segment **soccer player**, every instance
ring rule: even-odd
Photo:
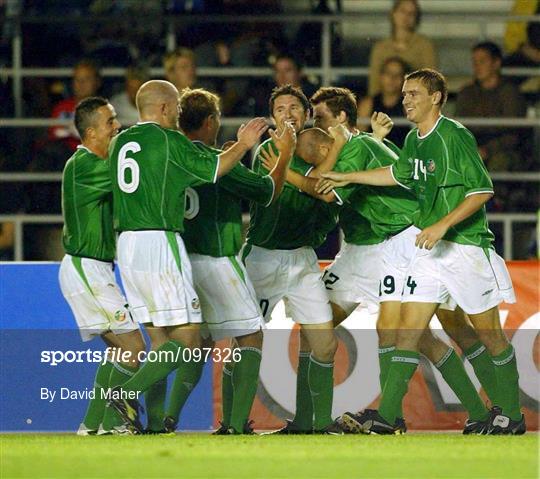
[[[238,141],[224,153],[203,151],[178,131],[179,94],[175,86],[166,81],[152,80],[142,85],[137,94],[136,101],[140,119],[138,124],[120,133],[110,147],[111,175],[113,179],[113,198],[115,229],[119,232],[118,245],[118,260],[126,293],[136,320],[151,327],[149,333],[152,343],[162,344],[154,350],[157,361],[147,361],[133,377],[125,383],[112,400],[113,405],[135,430],[141,430],[138,414],[139,405],[131,393],[145,391],[193,357],[187,350],[199,347],[201,315],[198,297],[193,287],[191,266],[181,237],[185,207],[185,192],[188,187],[214,182],[233,168],[241,158],[258,140],[267,127],[264,118],[253,119],[238,129]]]
[[[295,431],[335,434],[343,433],[331,418],[333,394],[333,360],[337,344],[332,322],[332,314],[314,249],[322,243],[326,235],[335,226],[335,217],[326,205],[299,191],[290,184],[286,184],[280,197],[267,207],[252,202],[250,224],[245,245],[242,254],[249,276],[254,286],[265,320],[270,320],[273,309],[281,299],[285,299],[293,320],[301,325],[301,332],[309,346],[304,350],[300,350],[297,378],[297,402],[308,405],[304,409],[298,410],[293,423],[288,423],[282,432],[289,433],[292,425]],[[298,133],[302,130],[309,116],[309,102],[300,89],[290,85],[274,88],[269,101],[269,110],[278,132],[282,132],[289,122]],[[257,152],[253,167],[254,172],[266,172],[262,165],[261,152],[274,147],[274,138],[262,143]],[[290,168],[305,175],[311,167],[297,156],[293,156]]]
[[[223,380],[223,416],[222,425],[215,433],[224,434],[251,432],[247,422],[257,388],[262,346],[264,321],[252,286],[244,266],[237,258],[242,242],[242,222],[241,199],[253,201],[263,206],[268,206],[279,197],[283,188],[287,168],[295,146],[295,130],[288,124],[279,138],[272,134],[275,143],[279,145],[281,157],[277,167],[268,175],[258,175],[240,163],[216,183],[189,188],[186,192],[189,202],[185,214],[185,229],[183,237],[192,267],[194,286],[200,300],[203,319],[214,341],[229,338],[236,338],[231,347],[238,347],[241,353],[241,360],[235,363],[230,360],[224,364]],[[203,152],[221,154],[215,147],[220,125],[220,100],[218,96],[203,89],[186,89],[181,93],[179,125],[182,131]],[[203,360],[189,363],[187,374],[178,373],[172,390],[165,423],[166,429],[175,430],[182,407],[190,392],[199,380],[204,364]]]
[[[125,433],[126,429],[121,427],[111,410],[106,409],[106,392],[108,388],[122,383],[132,375],[138,366],[137,353],[144,349],[144,343],[137,324],[132,319],[125,299],[116,283],[113,271],[116,246],[112,214],[112,187],[109,175],[109,165],[107,152],[110,141],[118,132],[120,126],[113,107],[106,99],[99,97],[90,97],[81,101],[75,108],[75,126],[81,138],[81,143],[65,165],[62,183],[62,207],[64,220],[63,243],[66,253],[60,265],[59,279],[62,292],[73,312],[83,341],[88,341],[97,336],[101,337],[106,345],[119,351],[131,353],[131,359],[121,363],[108,361],[98,367],[94,384],[94,397],[90,402],[84,419],[78,430],[79,435],[96,434],[101,427],[100,433]]]
[[[356,419],[366,433],[376,428],[391,433],[395,430],[397,417],[410,380],[418,364],[418,346],[420,337],[437,308],[451,297],[469,317],[480,339],[492,356],[497,384],[497,407],[485,431],[489,434],[524,434],[526,427],[520,408],[518,374],[514,349],[508,341],[500,324],[498,304],[503,301],[515,303],[513,287],[504,262],[492,249],[493,235],[488,228],[484,204],[493,196],[492,182],[478,154],[475,138],[463,125],[442,115],[441,110],[447,98],[447,87],[445,77],[435,70],[423,69],[407,75],[403,88],[403,103],[407,116],[417,126],[407,136],[399,161],[385,168],[343,174],[329,173],[324,175],[335,181],[334,186],[344,186],[349,182],[379,186],[399,185],[414,192],[418,200],[420,209],[414,223],[420,230],[415,239],[417,250],[407,273],[408,281],[402,296],[402,313],[396,346],[378,411],[367,410]]]
[[[334,324],[340,324],[361,303],[377,303],[379,298],[381,302],[377,324],[379,340],[379,355],[381,392],[384,388],[390,359],[395,346],[400,313],[400,292],[405,285],[405,273],[414,249],[414,241],[408,241],[415,228],[411,226],[413,216],[418,208],[418,204],[414,196],[398,187],[390,188],[351,187],[335,189],[332,193],[318,196],[326,201],[335,201],[344,205],[339,222],[347,239],[335,261],[325,272],[326,283],[334,313]],[[323,87],[312,98],[316,123],[329,129],[334,137],[334,143],[345,146],[340,150],[334,171],[352,171],[393,164],[397,157],[391,150],[368,134],[360,134],[356,129],[356,100],[349,90],[341,88]],[[467,432],[477,431],[484,428],[489,415],[456,353],[450,347],[426,330],[420,343],[420,349],[438,368],[471,416],[465,428]],[[320,154],[322,144],[327,144],[327,150],[331,150],[332,138],[319,128],[305,130],[299,137],[297,151],[310,161],[313,153]],[[292,183],[315,196],[313,189],[316,180],[291,173],[287,177]],[[350,231],[362,231],[364,241],[349,243]],[[400,431],[407,429],[399,414]],[[336,127],[343,124],[348,129]],[[371,225],[369,229],[360,226]],[[373,242],[374,246],[369,245],[369,240]]]

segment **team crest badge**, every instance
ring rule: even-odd
[[[198,310],[200,308],[200,304],[198,298],[193,298],[191,304],[191,305],[194,310]]]
[[[433,173],[435,170],[435,164],[434,160],[429,160],[427,163],[427,168],[428,172]]]
[[[117,322],[121,322],[125,321],[126,317],[126,313],[123,311],[119,310],[115,312],[115,321]]]

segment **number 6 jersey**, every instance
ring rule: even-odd
[[[198,148],[179,131],[164,128],[153,122],[142,122],[122,132],[110,143],[109,154],[113,192],[113,206],[114,226],[116,231],[157,230],[164,230],[182,233],[185,204],[185,192],[188,187],[216,181],[219,162],[218,155],[214,152]]]

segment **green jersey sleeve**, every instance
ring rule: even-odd
[[[219,186],[231,193],[237,196],[267,206],[273,201],[275,187],[273,179],[268,175],[263,176],[250,170],[242,164],[237,164],[230,172],[219,180]]]
[[[362,141],[357,141],[354,137],[344,146],[339,155],[333,171],[346,173],[347,172],[361,171],[367,169],[367,165],[369,160],[369,152]],[[338,204],[342,204],[348,200],[355,191],[358,191],[358,185],[354,184],[350,184],[344,187],[335,188],[334,191]]]
[[[193,186],[211,182],[214,183],[217,181],[217,176],[219,165],[219,159],[218,150],[212,149],[203,149],[198,147],[194,144],[185,136],[179,132],[171,130],[167,130],[168,135],[174,136],[169,143],[171,159],[176,166],[187,173],[193,179],[189,183]]]
[[[493,185],[486,168],[479,154],[476,141],[471,133],[464,128],[459,130],[459,133],[454,135],[451,142],[452,156],[455,160],[455,164],[460,170],[465,197],[473,194],[484,193],[494,193]]]
[[[400,151],[398,160],[390,166],[390,171],[397,184],[407,189],[413,189],[414,183],[414,168],[412,159],[408,153],[407,144],[408,140],[412,137],[410,132],[406,139],[402,150]]]

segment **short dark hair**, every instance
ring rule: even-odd
[[[501,48],[493,42],[488,41],[486,42],[482,42],[475,45],[472,49],[473,52],[477,50],[484,50],[494,59],[502,60],[503,57]]]
[[[91,127],[94,126],[95,116],[98,109],[109,104],[108,98],[100,97],[88,97],[78,103],[75,109],[74,123],[78,133],[84,141],[86,130]]]
[[[273,116],[273,111],[275,100],[280,96],[286,95],[290,95],[298,98],[302,105],[306,113],[309,112],[309,102],[307,98],[300,87],[296,87],[289,84],[287,84],[280,87],[275,87],[272,91],[269,101],[269,110],[270,116]]]
[[[183,89],[180,93],[180,107],[179,124],[181,129],[185,132],[191,132],[197,130],[202,126],[205,119],[209,116],[219,113],[219,108],[220,100],[218,96],[202,88],[192,89],[188,88]]]
[[[445,104],[448,96],[448,86],[445,77],[439,72],[433,69],[425,68],[424,69],[420,69],[406,75],[405,77],[405,81],[410,80],[419,80],[426,88],[431,96],[436,92],[441,92],[441,99],[439,103],[441,107]]]
[[[348,126],[355,127],[357,123],[357,104],[356,97],[352,91],[346,88],[338,87],[320,87],[310,99],[312,105],[317,105],[320,103],[325,102],[327,106],[334,116],[338,116],[341,111],[345,112],[347,116]]]

